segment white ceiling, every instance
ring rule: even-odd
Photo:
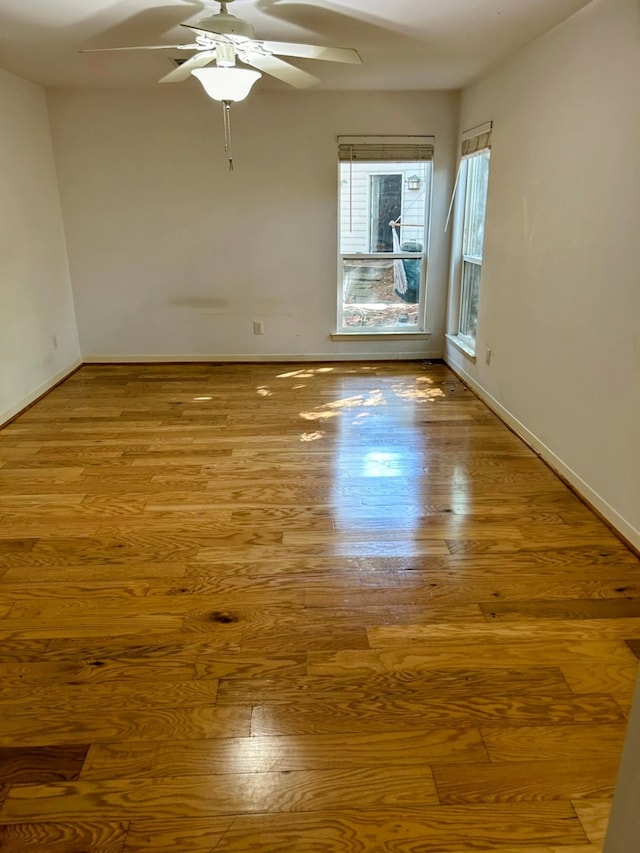
[[[543,34],[587,4],[591,0],[305,0],[234,0],[228,11],[253,23],[258,38],[354,47],[362,54],[363,66],[343,65],[307,60],[290,60],[321,78],[321,89],[450,89],[464,86],[488,67]],[[194,33],[179,26],[186,21],[191,23],[220,10],[213,0],[7,0],[0,0],[0,67],[45,86],[149,86],[173,68],[172,58],[185,58],[190,54],[171,50],[97,54],[78,54],[82,48],[189,43]],[[284,89],[286,85],[266,77],[258,85]],[[178,85],[198,85],[191,80]]]

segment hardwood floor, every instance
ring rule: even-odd
[[[393,364],[86,366],[0,432],[0,849],[9,853],[233,853],[332,853],[601,853],[640,652],[640,566],[638,561],[578,499],[441,364]]]

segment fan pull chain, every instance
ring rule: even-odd
[[[230,112],[231,102],[227,100],[223,101],[224,121],[225,147],[225,152],[227,153],[229,161],[229,171],[233,171],[233,159],[231,149],[231,125]]]

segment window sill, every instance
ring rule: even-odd
[[[475,363],[476,361],[476,356],[475,349],[468,343],[459,336],[447,334],[446,338],[448,342],[461,352],[470,360]]]
[[[394,340],[421,339],[427,339],[431,337],[431,333],[419,331],[413,332],[393,332],[385,331],[375,332],[371,331],[363,332],[358,331],[350,332],[333,332],[329,334],[333,341],[373,340],[377,339]]]

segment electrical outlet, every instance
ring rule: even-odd
[[[262,335],[264,332],[264,328],[263,321],[254,321],[253,324],[253,331],[254,335]]]
[[[492,356],[492,349],[489,347],[487,347],[485,353],[485,361],[486,365],[490,365],[491,364]]]

